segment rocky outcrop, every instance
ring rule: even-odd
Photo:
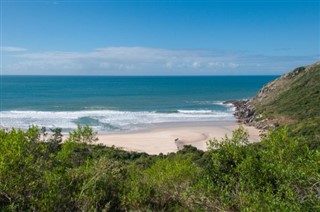
[[[253,126],[264,131],[271,127],[273,128],[279,126],[279,122],[273,119],[263,119],[262,115],[260,114],[257,115],[255,112],[256,112],[255,106],[252,103],[251,99],[249,100],[237,100],[225,101],[224,104],[233,104],[235,108],[235,110],[234,115],[239,123],[242,123],[249,126]]]
[[[235,108],[234,116],[237,118],[238,122],[261,129],[261,134],[264,135],[269,128],[274,128],[285,125],[293,126],[297,123],[303,123],[309,126],[309,128],[315,132],[314,134],[318,136],[319,128],[317,128],[320,117],[319,103],[320,99],[319,93],[320,89],[320,61],[311,65],[297,68],[268,83],[260,89],[256,96],[247,100],[226,101],[224,104],[233,104]],[[301,125],[295,129],[301,130]]]
[[[316,63],[305,67],[300,67],[293,70],[270,82],[261,88],[257,95],[252,98],[248,100],[230,101],[223,102],[226,104],[233,104],[236,109],[234,115],[238,121],[244,124],[257,127],[257,128],[265,130],[271,127],[276,127],[280,125],[285,125],[294,122],[290,117],[279,114],[276,116],[270,116],[270,112],[265,115],[266,106],[269,110],[271,104],[275,109],[278,103],[281,98],[280,95],[289,91],[297,81],[301,81],[301,78],[309,72],[315,72],[315,68],[317,68],[320,66],[320,62]]]
[[[261,89],[260,90],[257,95],[249,100],[251,105],[260,105],[258,104],[264,105],[271,102],[276,99],[279,95],[279,94],[283,93],[291,88],[294,81],[298,80],[300,76],[307,74],[308,72],[312,72],[315,71],[314,69],[320,66],[320,61],[313,64],[304,67],[300,67],[296,68],[290,72],[284,74],[280,77],[272,81],[267,84]]]
[[[230,101],[225,101],[224,104],[233,104],[235,108],[234,116],[235,116],[238,121],[239,122],[250,126],[254,126],[260,129],[262,129],[265,127],[258,121],[257,121],[259,117],[256,117],[255,114],[255,108],[251,103],[250,105],[250,100],[232,100]]]
[[[255,107],[252,104],[251,106],[249,100],[234,100],[232,101],[227,101],[223,103],[226,104],[233,104],[236,109],[235,110],[234,114],[238,121],[245,124],[249,124],[249,123],[253,122],[254,118]]]
[[[224,102],[224,104],[232,104],[236,107],[234,114],[238,121],[244,124],[257,127],[257,128],[265,130],[271,127],[276,127],[280,125],[287,125],[295,122],[294,118],[286,112],[293,109],[290,107],[283,107],[283,105],[298,104],[300,103],[295,99],[291,100],[294,101],[289,104],[284,104],[280,105],[280,103],[288,93],[291,99],[292,98],[292,93],[297,91],[291,90],[296,87],[300,89],[306,89],[308,94],[314,92],[316,84],[311,88],[311,80],[306,80],[306,76],[312,79],[318,76],[314,74],[319,72],[320,65],[320,61],[305,67],[299,67],[266,84],[254,97],[248,100],[237,100]],[[282,107],[280,110],[273,112],[280,107]],[[306,83],[310,85],[308,88]],[[293,111],[297,111],[296,107]]]

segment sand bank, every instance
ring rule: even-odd
[[[207,143],[210,139],[215,138],[219,139],[223,137],[227,134],[228,136],[232,136],[232,131],[236,129],[239,125],[233,122],[227,123],[216,124],[208,123],[191,123],[167,126],[163,125],[147,130],[135,132],[125,133],[101,134],[98,135],[99,141],[97,142],[111,147],[113,145],[120,148],[131,151],[145,152],[149,154],[154,154],[175,152],[182,148],[185,145],[191,145],[203,150],[207,150]],[[259,130],[253,127],[244,126],[249,132],[251,142],[255,142],[259,141]]]

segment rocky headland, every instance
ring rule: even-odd
[[[244,124],[255,127],[264,131],[271,127],[274,128],[283,125],[290,125],[302,120],[305,121],[318,119],[320,112],[319,106],[320,102],[320,61],[319,61],[311,65],[297,68],[268,83],[259,91],[257,95],[250,99],[246,100],[237,100],[225,101],[224,104],[232,104],[236,107],[234,114],[238,121]]]

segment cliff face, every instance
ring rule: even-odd
[[[297,68],[268,83],[260,90],[256,96],[246,101],[230,101],[235,105],[236,109],[235,115],[240,122],[250,125],[256,126],[257,128],[266,129],[271,126],[275,127],[281,125],[291,125],[297,123],[320,123],[320,62],[304,67]]]

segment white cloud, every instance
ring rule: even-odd
[[[26,51],[27,49],[19,47],[6,46],[2,46],[1,48],[0,46],[0,50],[6,52],[17,52]]]
[[[201,66],[202,65],[198,62],[193,62],[192,65],[193,68],[200,68]]]
[[[33,52],[27,53],[21,52],[17,52],[8,56],[11,60],[6,63],[4,67],[4,73],[17,74],[84,74],[107,75],[189,75],[205,74],[207,75],[232,74],[279,74],[276,72],[287,71],[294,67],[314,62],[310,57],[293,57],[277,56],[247,55],[243,53],[238,53],[213,50],[178,50],[154,48],[136,47],[109,47],[107,48],[98,48],[88,52],[67,52],[61,51]]]

